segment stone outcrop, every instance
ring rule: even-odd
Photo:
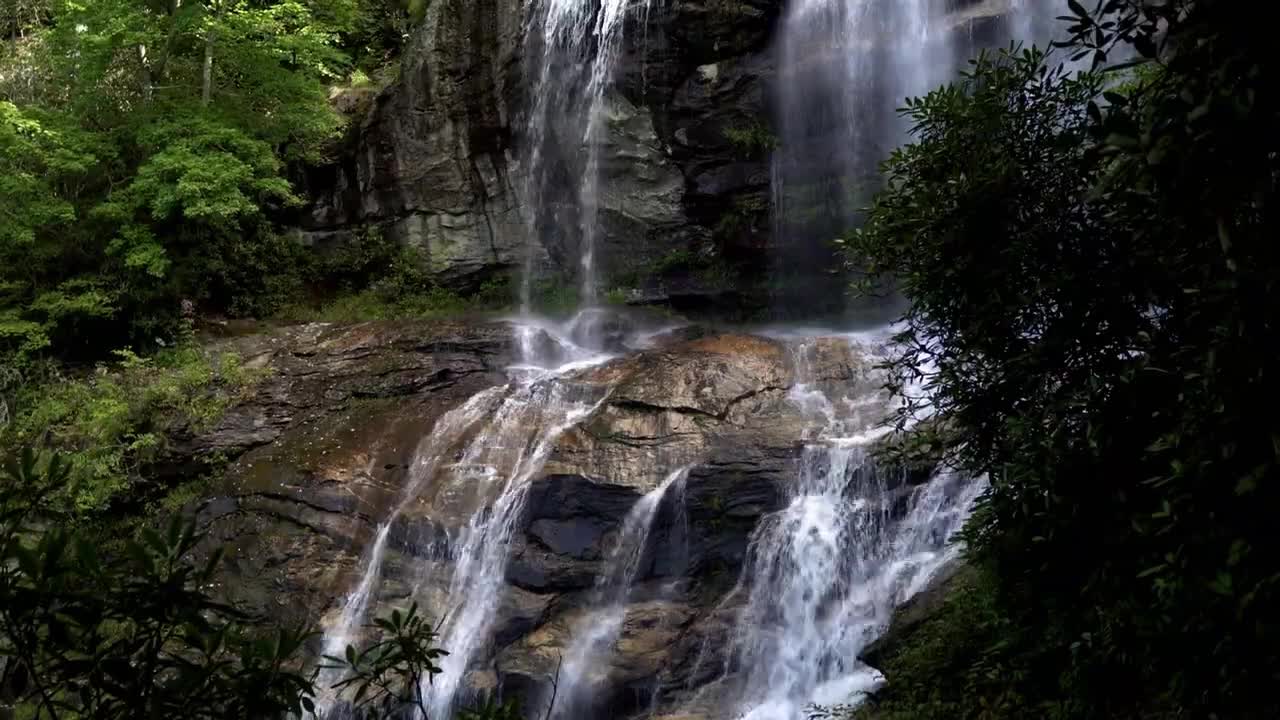
[[[640,499],[680,467],[687,471],[682,494],[662,499],[625,605],[616,651],[590,677],[593,717],[619,717],[684,698],[688,690],[708,685],[713,698],[741,597],[733,593],[753,529],[764,514],[778,509],[795,474],[806,428],[814,424],[791,394],[799,378],[795,344],[760,336],[688,330],[649,336],[650,348],[575,372],[564,381],[574,387],[608,389],[604,399],[558,437],[544,465],[529,480],[528,498],[511,542],[492,644],[478,656],[466,682],[469,693],[521,697],[529,708],[542,701],[561,656],[589,616],[593,591],[627,515]],[[401,501],[424,443],[440,432],[439,418],[481,391],[507,383],[513,333],[507,324],[416,323],[299,326],[222,342],[267,374],[258,391],[209,430],[185,440],[185,453],[220,452],[235,457],[218,492],[189,508],[209,534],[208,547],[227,551],[221,592],[247,612],[277,621],[332,624],[355,583],[374,534]],[[373,603],[375,613],[415,600],[433,612],[444,606],[451,571],[440,553],[474,510],[439,485],[463,470],[447,465],[416,492],[393,525]],[[876,380],[863,350],[834,337],[807,343],[803,361],[805,384],[873,397]]]
[[[250,398],[229,410],[212,428],[175,440],[169,454],[191,465],[212,453],[233,461],[225,488],[193,509],[210,536],[210,545],[228,549],[228,570],[224,585],[227,595],[248,612],[280,621],[312,621],[333,604],[333,589],[346,582],[374,525],[384,518],[387,504],[398,493],[414,450],[437,416],[479,390],[499,382],[511,356],[511,332],[505,324],[385,322],[339,327],[323,324],[304,325],[222,341],[218,349],[238,353],[247,368],[265,373]]]
[[[765,303],[787,264],[795,238],[773,238],[771,156],[777,142],[774,121],[780,76],[775,40],[784,4],[779,0],[672,0],[635,3],[624,31],[621,63],[606,105],[606,130],[601,149],[596,263],[602,291],[620,291],[633,304],[667,303],[687,312],[706,310],[718,316],[752,316]],[[302,239],[320,251],[364,241],[368,233],[381,233],[419,249],[437,281],[460,290],[474,289],[491,276],[513,273],[530,259],[544,274],[565,279],[578,273],[577,248],[541,245],[562,240],[536,237],[534,217],[548,213],[552,224],[565,221],[555,209],[521,207],[529,175],[526,131],[538,69],[528,57],[524,26],[527,0],[446,0],[427,4],[424,18],[404,51],[398,79],[373,99],[330,165],[309,171],[305,189],[312,202],[299,218]],[[967,57],[974,47],[1005,43],[1004,17],[1015,10],[1010,0],[966,0],[954,4],[945,24],[958,37],[957,58]],[[544,205],[577,202],[567,190],[576,171],[561,168],[547,177],[537,192]],[[823,250],[819,279],[830,276],[831,252]],[[561,153],[578,155],[570,138]],[[839,278],[820,294],[838,293]]]
[[[768,177],[767,153],[753,153],[731,143],[732,130],[755,127],[766,114],[769,38],[780,7],[778,0],[684,0],[652,4],[646,26],[629,22],[620,79],[608,103],[609,116],[601,161],[600,253],[606,288],[626,289],[635,302],[720,295],[733,291],[727,261],[760,261],[759,252],[736,252],[737,245],[756,243],[764,230]],[[521,168],[520,130],[533,68],[523,67],[522,0],[449,1],[431,4],[404,53],[399,79],[376,96],[331,165],[310,171],[305,187],[312,201],[299,220],[302,240],[324,253],[329,247],[361,242],[368,232],[386,233],[405,244],[420,248],[439,281],[464,290],[523,264],[528,247],[531,210],[520,207],[519,192],[526,168]],[[576,258],[562,248],[533,248],[535,261],[564,277],[576,273]],[[723,224],[722,216],[731,210],[744,222]]]
[[[519,61],[522,12],[520,0],[445,0],[427,4],[426,14],[404,52],[398,80],[378,95],[331,166],[313,169],[306,183],[312,203],[300,220],[303,239],[323,253],[328,245],[358,243],[366,232],[386,232],[404,244],[419,248],[439,281],[457,288],[474,287],[491,275],[509,270],[523,263],[525,229],[515,197],[510,159],[513,109],[518,106],[523,83]]]

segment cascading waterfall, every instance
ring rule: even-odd
[[[894,607],[918,592],[941,566],[955,555],[948,538],[961,526],[981,485],[954,474],[943,472],[921,488],[909,490],[907,515],[899,521],[892,514],[898,491],[867,457],[864,444],[838,444],[806,447],[799,481],[789,506],[762,523],[753,540],[744,580],[749,585],[734,652],[748,699],[742,706],[742,717],[754,720],[789,720],[802,718],[809,704],[839,704],[857,700],[859,695],[875,689],[882,679],[878,672],[857,660],[858,653],[883,630]]]
[[[868,454],[870,444],[884,433],[877,430],[879,418],[861,411],[876,404],[865,398],[831,398],[818,384],[808,382],[807,348],[802,344],[796,351],[798,380],[790,396],[806,413],[827,420],[803,450],[797,478],[785,508],[763,519],[753,534],[739,584],[729,598],[744,598],[725,671],[739,699],[738,716],[746,720],[800,720],[810,704],[840,704],[875,688],[883,678],[857,659],[859,652],[883,630],[894,607],[918,592],[939,568],[955,557],[949,539],[962,525],[983,484],[951,472],[941,471],[920,488],[905,487],[904,478],[885,475]],[[896,510],[905,496],[906,511]]]
[[[581,302],[591,305],[596,297],[596,253],[600,233],[601,159],[608,119],[608,91],[618,66],[627,14],[634,11],[646,16],[652,0],[647,0],[639,6],[627,0],[540,0],[528,13],[524,32],[530,47],[526,67],[533,68],[529,91],[531,107],[525,129],[523,163],[527,169],[524,205],[537,213],[527,255],[522,290],[522,305],[528,311],[538,238],[544,246],[564,245],[564,239],[555,237],[569,227],[577,232]],[[554,191],[565,187],[572,188],[570,197],[556,197]]]
[[[340,655],[366,621],[371,600],[379,581],[392,525],[411,502],[430,494],[438,504],[471,508],[467,523],[448,540],[448,553],[452,571],[440,640],[451,651],[441,664],[444,672],[423,688],[432,717],[449,717],[459,684],[472,658],[485,641],[501,598],[509,541],[522,512],[530,479],[540,470],[560,434],[591,413],[606,396],[609,388],[577,385],[567,379],[572,372],[608,359],[558,338],[548,338],[554,352],[528,348],[527,364],[515,367],[514,382],[480,392],[438,420],[429,437],[418,448],[402,498],[380,526],[363,560],[361,578],[345,600],[339,619],[324,637],[323,654]],[[347,716],[340,699],[331,693],[320,698],[320,717],[337,720]],[[338,679],[332,673],[321,676],[319,687],[326,688]],[[565,361],[550,368],[536,364],[549,358]],[[520,337],[537,335],[542,331],[520,327]],[[462,451],[456,462],[448,462],[461,445]]]
[[[409,503],[416,499],[423,486],[436,476],[452,449],[490,412],[507,387],[496,387],[474,395],[462,405],[442,415],[433,428],[432,433],[420,444],[410,465],[408,480],[400,499],[390,514],[379,527],[363,558],[360,580],[346,598],[337,622],[324,634],[322,654],[341,657],[347,645],[356,641],[359,630],[366,621],[370,602],[381,578],[382,566],[392,527]],[[333,671],[327,671],[318,679],[317,686],[322,692],[319,704],[319,716],[335,719],[343,716],[338,707],[339,698],[326,690],[339,679]]]
[[[461,681],[473,657],[486,642],[501,599],[510,542],[524,508],[530,481],[547,459],[559,435],[592,412],[607,394],[607,389],[578,387],[562,380],[568,369],[583,366],[576,362],[516,389],[503,401],[483,431],[472,441],[458,465],[465,470],[459,479],[442,490],[446,493],[462,493],[476,498],[476,509],[458,537],[451,540],[452,579],[449,584],[446,619],[439,642],[451,652],[441,661],[442,673],[423,686],[429,717],[450,717]]]
[[[606,556],[605,570],[596,580],[589,606],[592,610],[576,629],[573,641],[565,653],[559,682],[560,689],[553,717],[569,719],[583,718],[591,706],[592,672],[609,654],[622,629],[626,613],[626,607],[648,549],[650,535],[660,504],[674,488],[683,506],[683,487],[689,468],[685,467],[672,472],[659,486],[642,497],[627,514],[612,547]]]

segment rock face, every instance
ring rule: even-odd
[[[398,491],[415,448],[436,417],[481,389],[502,381],[501,370],[511,358],[511,333],[505,325],[437,323],[371,323],[346,327],[312,324],[226,341],[224,349],[239,353],[247,367],[267,372],[251,399],[230,410],[211,430],[177,441],[172,454],[195,459],[215,452],[233,460],[223,492],[199,505],[196,516],[211,534],[210,543],[228,548],[227,595],[252,614],[288,622],[311,621],[333,605],[332,588],[343,585],[352,571],[372,527],[385,516],[385,508]]]
[[[404,53],[399,81],[379,94],[334,165],[314,170],[307,184],[313,202],[301,220],[304,241],[318,245],[359,243],[364,232],[382,232],[420,250],[440,281],[456,287],[474,286],[490,275],[508,270],[522,263],[525,231],[515,197],[510,158],[513,107],[517,107],[522,78],[519,63],[522,9],[519,0],[446,0],[427,4],[425,17]]]
[[[782,0],[673,0],[648,3],[625,23],[621,62],[608,99],[606,130],[601,154],[597,256],[601,290],[621,291],[632,304],[668,303],[683,311],[712,310],[719,316],[755,316],[786,263],[787,239],[774,237],[775,219],[770,217],[771,156],[778,138],[773,128],[778,77],[776,39]],[[540,209],[522,207],[531,143],[524,137],[538,73],[524,37],[527,0],[446,0],[428,3],[425,16],[404,53],[398,80],[381,92],[358,122],[334,164],[310,171],[305,188],[312,201],[299,220],[303,240],[323,252],[329,246],[357,243],[374,231],[420,249],[438,281],[459,289],[474,288],[491,276],[513,272],[530,260],[546,274],[566,278],[578,273],[577,249],[542,245],[532,228]],[[1015,7],[1007,0],[967,0],[953,4],[946,25],[960,38],[963,56],[977,46],[1006,43],[1000,20]]]
[[[306,182],[312,203],[300,219],[303,240],[319,248],[360,242],[367,232],[387,233],[403,243],[420,248],[440,282],[464,289],[522,265],[529,251],[537,263],[564,277],[576,272],[577,259],[561,248],[528,246],[531,212],[519,202],[524,174],[520,138],[530,79],[539,69],[524,66],[523,0],[448,1],[430,4],[404,55],[399,80],[379,94],[332,166],[313,169]],[[629,22],[620,79],[610,101],[602,168],[600,254],[605,288],[627,289],[636,302],[717,296],[732,292],[728,262],[755,261],[767,222],[768,154],[732,144],[733,130],[755,128],[766,115],[767,48],[779,0],[684,0],[653,5],[644,26]],[[736,213],[734,221],[722,222],[725,213]]]
[[[592,707],[582,717],[626,717],[652,706],[671,705],[721,676],[739,599],[732,593],[758,519],[781,506],[812,420],[792,394],[802,370],[806,387],[838,387],[863,399],[866,411],[877,412],[872,360],[841,338],[810,342],[802,369],[793,345],[767,337],[703,331],[652,336],[652,347],[569,374],[564,382],[604,397],[555,439],[545,462],[528,480],[528,496],[507,550],[506,572],[489,644],[474,657],[463,694],[499,693],[538,708],[562,657],[599,611],[597,579],[606,571],[626,519],[641,498],[682,468],[687,474],[679,492],[661,496],[621,607],[618,639],[585,681]],[[278,621],[334,623],[347,593],[356,585],[376,529],[399,507],[372,602],[374,613],[415,600],[430,610],[441,611],[451,575],[440,550],[455,541],[476,504],[458,494],[467,470],[457,449],[403,506],[404,492],[447,411],[474,397],[501,397],[513,353],[511,328],[502,324],[374,323],[345,327],[311,325],[228,341],[251,365],[269,370],[258,394],[234,409],[212,430],[186,440],[185,452],[237,455],[219,492],[191,508],[210,535],[209,545],[227,549],[223,593],[246,611]]]

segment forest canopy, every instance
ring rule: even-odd
[[[295,183],[302,164],[318,162],[334,149],[346,121],[328,102],[333,87],[394,72],[395,56],[409,29],[408,9],[394,0],[15,0],[0,9],[0,228],[0,356],[19,363],[34,357],[93,358],[119,346],[151,347],[172,337],[184,310],[263,316],[298,296],[302,285],[320,271],[283,232],[287,212],[301,203]]]

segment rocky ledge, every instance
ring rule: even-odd
[[[738,607],[731,594],[745,557],[749,536],[761,516],[779,507],[815,418],[793,394],[802,379],[806,388],[845,388],[849,394],[875,398],[877,383],[863,350],[839,338],[808,340],[800,353],[795,343],[752,335],[698,331],[655,336],[650,347],[569,373],[565,382],[603,397],[555,439],[543,465],[528,478],[529,494],[511,542],[492,644],[478,653],[466,685],[476,694],[497,689],[536,704],[567,649],[575,624],[586,616],[595,583],[629,511],[676,470],[686,470],[683,497],[665,499],[654,515],[645,557],[639,559],[614,653],[591,672],[592,713],[621,718],[717,679]],[[269,371],[258,392],[209,431],[184,441],[188,453],[221,451],[236,456],[219,491],[193,508],[212,540],[228,552],[222,590],[248,612],[288,623],[319,618],[331,625],[360,573],[361,561],[377,528],[400,504],[416,458],[438,433],[441,416],[482,391],[510,383],[506,369],[513,357],[512,327],[502,323],[418,323],[310,325],[225,341],[252,365]],[[396,517],[374,600],[375,612],[416,599],[435,612],[450,579],[438,553],[473,512],[431,477]],[[457,472],[457,455],[441,476]],[[873,402],[863,412],[884,411]]]

